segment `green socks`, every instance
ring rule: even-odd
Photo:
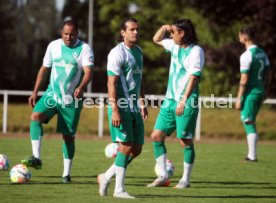
[[[43,132],[42,123],[38,121],[31,121],[30,126],[30,134],[31,140],[39,140],[41,135],[42,136],[43,136]]]
[[[195,155],[194,145],[189,145],[191,146],[186,146],[184,149],[184,162],[189,164],[193,164],[194,163]]]
[[[64,141],[62,148],[63,150],[64,158],[69,159],[73,159],[75,151],[75,142],[73,141],[68,142]]]
[[[129,156],[125,154],[124,154],[119,151],[117,154],[116,158],[115,159],[115,165],[120,167],[127,168],[127,167],[129,160]]]
[[[155,159],[156,159],[167,152],[164,142],[153,142],[154,151]]]

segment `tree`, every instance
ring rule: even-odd
[[[119,34],[120,25],[123,20],[130,17],[135,17],[141,25],[140,45],[144,52],[144,77],[147,88],[145,93],[158,94],[164,94],[167,85],[168,71],[170,56],[152,42],[152,38],[156,30],[163,24],[169,24],[180,18],[190,18],[195,26],[199,39],[199,45],[204,48],[206,57],[205,69],[201,83],[201,95],[209,95],[213,93],[217,96],[224,96],[230,93],[235,95],[239,78],[239,56],[245,50],[238,42],[237,33],[242,26],[254,25],[258,31],[257,36],[259,45],[265,49],[268,54],[273,68],[276,63],[275,51],[276,29],[273,25],[276,17],[276,1],[270,0],[246,0],[242,1],[232,0],[217,1],[195,0],[131,0],[103,0],[94,2],[94,31],[93,35],[94,43],[95,65],[93,81],[93,91],[102,92],[106,91],[106,68],[107,56],[111,48],[117,44],[116,40]],[[2,14],[0,22],[3,32],[0,45],[5,52],[1,52],[1,68],[5,74],[1,76],[1,88],[25,89],[32,89],[36,74],[49,41],[60,35],[56,30],[59,22],[55,12],[55,5],[54,0],[45,1],[41,0],[27,0],[21,13],[13,9],[17,4],[16,0],[0,1],[0,10]],[[80,38],[86,41],[88,36],[88,20],[88,0],[67,0],[62,14],[62,18],[69,16],[75,17],[78,21],[80,32]],[[273,84],[269,97],[276,96],[276,84]],[[18,31],[21,24],[23,32]],[[29,80],[22,80],[23,76]]]
[[[39,1],[35,0],[21,1],[12,0],[8,1],[1,1],[0,6],[2,16],[0,20],[1,29],[3,34],[0,42],[1,50],[6,50],[1,53],[1,64],[0,66],[3,74],[1,74],[1,89],[32,89],[35,81],[37,72],[41,65],[43,56],[48,42],[53,39],[55,32],[55,0],[51,0],[45,1],[41,0]]]
[[[208,18],[208,26],[212,27],[212,30],[219,40],[224,38],[227,36],[232,36],[228,42],[225,42],[217,48],[209,47],[208,51],[209,53],[206,59],[210,66],[213,66],[215,70],[222,66],[226,67],[222,70],[228,74],[226,76],[235,80],[230,80],[230,85],[237,83],[238,81],[237,75],[239,71],[238,66],[238,56],[244,51],[243,48],[238,46],[237,42],[237,34],[240,28],[244,26],[251,26],[255,27],[257,31],[256,35],[257,39],[257,44],[264,48],[268,54],[272,67],[274,67],[276,63],[276,54],[274,50],[276,38],[276,30],[275,26],[272,26],[276,19],[276,1],[270,0],[262,0],[264,1],[253,0],[235,1],[237,0],[215,1],[192,0],[191,5],[199,10],[199,11],[204,17]],[[269,96],[276,96],[276,85],[272,84]],[[275,80],[276,76],[275,70],[273,74]],[[222,91],[229,91],[227,88]],[[224,57],[220,54],[224,52]]]
[[[161,49],[152,42],[152,38],[157,28],[163,24],[173,23],[172,21],[181,17],[185,17],[185,15],[178,15],[186,12],[187,9],[189,15],[197,15],[194,11],[188,7],[186,1],[179,1],[175,0],[169,2],[165,0],[159,0],[155,1],[151,0],[140,1],[136,0],[132,1],[124,0],[119,0],[115,1],[109,0],[103,0],[99,1],[94,1],[94,45],[93,50],[95,54],[95,65],[99,68],[94,71],[93,86],[94,86],[93,91],[106,91],[106,80],[102,78],[107,75],[105,70],[107,57],[109,50],[117,44],[116,40],[119,36],[121,23],[125,18],[133,17],[137,19],[141,25],[140,44],[144,52],[144,62],[145,66],[143,75],[147,88],[146,93],[160,94],[165,92],[166,86],[166,81],[168,76],[169,56],[165,51]],[[64,8],[63,16],[70,15],[71,7],[74,6],[75,16],[80,22],[87,22],[88,0],[81,3],[77,0],[68,0]],[[130,8],[134,6],[135,8],[133,13]],[[167,12],[160,12],[160,7]],[[84,28],[88,25],[82,24]],[[86,32],[87,28],[81,31]],[[200,20],[200,16],[196,16]]]
[[[16,6],[16,0],[12,0],[14,1],[10,1],[4,2],[5,1],[0,1],[0,11],[1,15],[0,22],[1,31],[0,46],[1,51],[0,54],[1,61],[0,68],[1,72],[0,79],[0,89],[11,86],[14,79],[14,74],[12,73],[16,70],[13,67],[14,63],[10,63],[15,61],[16,51],[16,33],[14,29],[16,22],[16,13],[14,9]]]

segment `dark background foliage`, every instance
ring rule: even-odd
[[[103,0],[94,2],[94,17],[93,48],[95,56],[95,66],[92,85],[92,92],[106,92],[106,63],[107,55],[111,48],[116,45],[120,25],[123,19],[130,17],[138,18],[141,26],[140,45],[144,51],[144,80],[147,94],[165,94],[169,63],[169,56],[159,47],[153,44],[152,38],[156,30],[163,24],[170,24],[173,20],[181,18],[191,18],[196,28],[199,39],[199,45],[204,48],[206,57],[205,69],[201,84],[201,95],[209,96],[211,94],[218,96],[226,96],[230,93],[236,95],[239,78],[239,57],[244,50],[238,41],[238,30],[244,26],[254,26],[257,30],[257,43],[266,50],[273,69],[276,63],[275,41],[276,35],[274,23],[276,19],[276,1],[270,0],[247,0],[241,1],[235,0],[211,1],[201,0],[152,0],[136,1],[122,0]],[[1,67],[0,84],[0,89],[8,89],[29,90],[33,88],[38,70],[40,68],[47,45],[50,41],[59,37],[61,20],[67,16],[73,16],[78,20],[80,31],[80,38],[87,41],[88,35],[88,23],[88,0],[81,1],[75,0],[66,0],[63,10],[57,10],[55,0],[29,0],[25,1],[19,0],[10,0],[8,1],[0,1],[0,11],[1,15],[0,22],[1,29],[0,48]],[[269,97],[276,97],[276,84],[272,82]]]

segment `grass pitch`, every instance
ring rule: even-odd
[[[259,163],[243,163],[240,161],[246,154],[247,146],[243,143],[220,142],[218,143],[211,142],[207,143],[203,141],[196,143],[196,163],[194,167],[191,182],[191,188],[182,190],[176,190],[171,187],[161,188],[148,188],[145,186],[155,178],[154,169],[155,162],[151,143],[147,141],[144,147],[141,156],[132,162],[127,171],[126,184],[125,189],[132,195],[136,196],[137,200],[128,200],[114,199],[112,196],[114,188],[114,178],[109,189],[109,195],[106,197],[99,197],[98,192],[98,186],[96,180],[97,175],[107,169],[112,163],[114,159],[107,159],[104,154],[104,148],[109,141],[107,139],[103,140],[92,140],[76,139],[76,151],[74,163],[72,171],[72,184],[61,184],[61,176],[63,168],[61,139],[48,139],[46,134],[42,144],[42,152],[43,168],[40,170],[35,170],[31,168],[32,174],[32,179],[30,183],[21,185],[11,183],[9,177],[9,171],[0,171],[0,202],[79,202],[151,202],[164,202],[168,203],[175,202],[244,202],[276,202],[276,143],[260,143],[258,149],[259,159]],[[10,161],[10,168],[24,158],[31,154],[31,147],[29,138],[13,138],[1,135],[0,138],[0,153],[6,154]],[[182,175],[182,169],[183,153],[178,143],[170,139],[167,144],[168,158],[173,161],[176,169],[173,177],[171,186],[175,185]]]
[[[201,127],[201,136],[206,137],[219,138],[223,137],[244,139],[245,133],[243,126],[240,120],[240,112],[233,109],[212,109],[202,108]],[[25,133],[29,132],[30,116],[32,111],[31,107],[26,104],[14,104],[10,103],[8,109],[8,124],[7,128],[9,133]],[[276,113],[275,109],[268,105],[264,105],[261,109],[257,119],[257,129],[261,140],[276,140],[276,128],[274,127],[276,122]],[[99,108],[84,108],[82,112],[78,128],[78,133],[88,135],[98,135],[98,122]],[[149,117],[145,124],[145,136],[149,136],[152,130],[159,111],[160,109],[148,108],[149,113]],[[56,129],[57,115],[48,124],[43,126],[45,133],[55,133]],[[104,135],[109,133],[107,114],[107,109],[104,107]],[[0,102],[0,115],[3,115],[2,109],[3,105]],[[0,116],[0,124],[2,122],[2,117]]]

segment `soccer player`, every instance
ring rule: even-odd
[[[119,142],[119,151],[112,166],[104,173],[98,175],[99,191],[100,196],[107,196],[107,188],[111,178],[115,174],[116,177],[115,186],[113,197],[120,198],[134,198],[125,191],[124,185],[124,181],[128,164],[141,153],[144,142],[144,126],[143,121],[147,120],[148,114],[144,101],[144,93],[142,81],[143,56],[141,48],[137,46],[139,30],[139,25],[137,19],[131,18],[124,21],[121,25],[119,44],[111,50],[108,56],[107,68],[108,80],[108,91],[109,105],[108,112],[109,124],[112,142]]]
[[[256,128],[256,118],[261,106],[264,99],[265,93],[268,89],[269,79],[269,66],[270,64],[267,56],[263,49],[257,46],[254,41],[255,30],[249,27],[241,29],[239,33],[239,41],[245,46],[246,50],[240,57],[240,69],[241,75],[238,92],[237,99],[235,106],[236,110],[241,110],[241,119],[243,123],[247,136],[248,150],[248,154],[244,161],[249,162],[257,162],[257,150],[256,152],[258,138],[258,134]]]
[[[64,168],[62,179],[64,183],[72,182],[71,181],[70,173],[75,151],[75,136],[82,108],[82,103],[81,99],[84,89],[89,82],[90,81],[94,58],[93,53],[89,45],[78,39],[78,27],[76,22],[71,18],[63,22],[61,34],[62,38],[51,42],[48,46],[43,61],[43,63],[38,73],[34,89],[32,94],[29,98],[29,104],[33,107],[33,111],[31,115],[30,133],[33,155],[28,159],[20,161],[25,165],[33,167],[36,169],[41,169],[42,165],[40,154],[41,145],[43,133],[42,123],[47,123],[54,115],[58,114],[57,127],[57,131],[61,133],[64,141],[63,146]],[[43,96],[36,102],[38,92],[43,80],[47,76],[47,72],[51,72],[49,85]]]
[[[160,176],[155,179],[148,187],[168,186],[170,182],[166,168],[166,163],[167,153],[165,143],[165,138],[171,134],[175,129],[178,138],[183,149],[184,160],[183,161],[184,168],[182,177],[178,184],[174,187],[179,189],[190,187],[190,177],[195,157],[195,153],[193,140],[195,131],[198,112],[199,83],[204,63],[204,53],[201,47],[196,45],[198,40],[194,27],[190,19],[181,19],[174,21],[172,25],[165,25],[161,26],[154,36],[153,41],[157,44],[164,47],[171,55],[171,59],[168,84],[165,99],[162,105],[153,130],[151,137],[153,141],[154,154],[157,166],[160,168]],[[165,33],[170,33],[171,39],[164,39]]]

